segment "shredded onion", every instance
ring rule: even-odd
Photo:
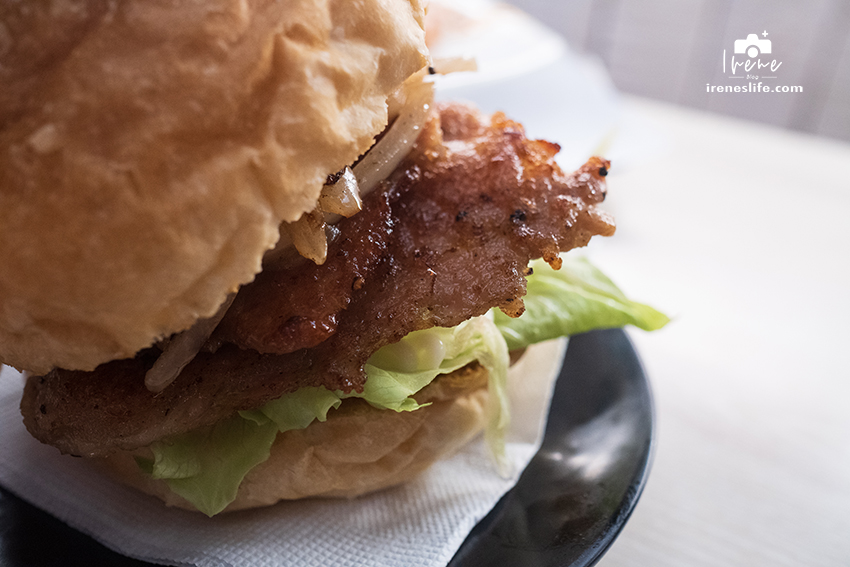
[[[458,72],[473,72],[478,70],[477,61],[471,57],[458,56],[460,57],[443,58],[434,60],[432,67],[435,73],[442,74],[448,74]]]
[[[328,245],[325,230],[326,225],[322,211],[318,208],[308,213],[304,213],[297,221],[283,225],[298,253],[319,265],[326,261]]]
[[[167,342],[162,353],[145,376],[145,385],[148,390],[155,393],[161,392],[177,378],[185,366],[194,359],[224,316],[234,299],[236,293],[231,293],[216,313],[212,317],[198,320],[192,327],[172,337]]]
[[[336,182],[324,186],[319,198],[319,206],[325,214],[325,221],[330,224],[337,222],[340,216],[349,217],[359,212],[362,208],[358,181],[350,167],[346,167]]]
[[[366,154],[361,161],[354,166],[353,171],[357,179],[361,196],[366,195],[391,173],[410,152],[426,119],[433,100],[434,88],[432,83],[422,81],[423,74],[416,74],[404,83],[400,94],[403,99],[403,106],[391,126],[384,135]]]

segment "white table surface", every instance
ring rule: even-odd
[[[646,155],[629,157],[618,170],[616,145],[610,149],[613,161],[607,206],[618,218],[617,236],[590,244],[589,255],[630,294],[667,311],[675,320],[659,333],[630,332],[648,372],[655,392],[658,422],[657,448],[650,480],[635,513],[599,566],[850,566],[850,272],[850,145],[626,96],[623,105],[622,138],[631,149],[637,136]]]

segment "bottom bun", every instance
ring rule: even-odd
[[[315,422],[305,429],[279,433],[272,447],[269,459],[251,470],[241,484],[236,499],[224,511],[231,511],[270,505],[279,501],[311,497],[352,497],[400,484],[419,474],[436,461],[455,453],[483,429],[486,420],[485,409],[487,399],[486,370],[477,363],[443,376],[415,396],[420,403],[431,402],[428,406],[409,412],[376,409],[360,399],[345,400],[338,410],[330,412],[325,422]],[[142,472],[135,462],[134,453],[125,452],[99,460],[107,471],[124,483],[160,498],[168,505],[193,510],[194,506],[170,490],[164,481],[154,479]]]

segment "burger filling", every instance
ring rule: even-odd
[[[562,261],[560,253],[587,243],[593,234],[613,234],[613,221],[595,207],[604,199],[608,163],[595,157],[572,175],[564,175],[554,162],[557,145],[526,139],[520,126],[498,114],[490,119],[463,105],[442,105],[432,112],[413,149],[395,171],[363,199],[361,212],[339,222],[328,243],[326,259],[321,265],[284,253],[238,293],[208,341],[171,384],[154,396],[145,386],[145,376],[163,352],[158,347],[147,349],[132,359],[110,362],[88,373],[59,370],[29,379],[22,404],[26,424],[32,435],[71,454],[93,456],[151,446],[154,458],[141,463],[155,476],[164,480],[208,515],[220,511],[234,495],[244,474],[264,458],[278,433],[324,419],[347,398],[358,397],[379,408],[408,412],[420,406],[414,395],[437,376],[476,362],[488,369],[491,410],[487,437],[495,455],[502,455],[501,435],[507,422],[504,386],[509,350],[557,336],[629,323],[652,329],[666,322],[662,315],[625,299],[616,287],[587,264]]]

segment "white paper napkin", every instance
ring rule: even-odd
[[[567,341],[555,341],[533,347],[511,371],[512,426],[508,439],[508,456],[515,465],[515,473],[510,479],[499,478],[480,438],[449,460],[438,463],[418,479],[406,485],[353,500],[311,500],[281,503],[268,508],[209,517],[166,507],[157,500],[111,481],[89,466],[85,460],[60,455],[58,451],[31,438],[23,426],[18,406],[23,379],[9,367],[0,371],[0,483],[15,494],[126,556],[168,565],[229,566],[410,566],[419,567],[447,565],[471,529],[513,485],[539,446],[554,380],[559,370]]]

